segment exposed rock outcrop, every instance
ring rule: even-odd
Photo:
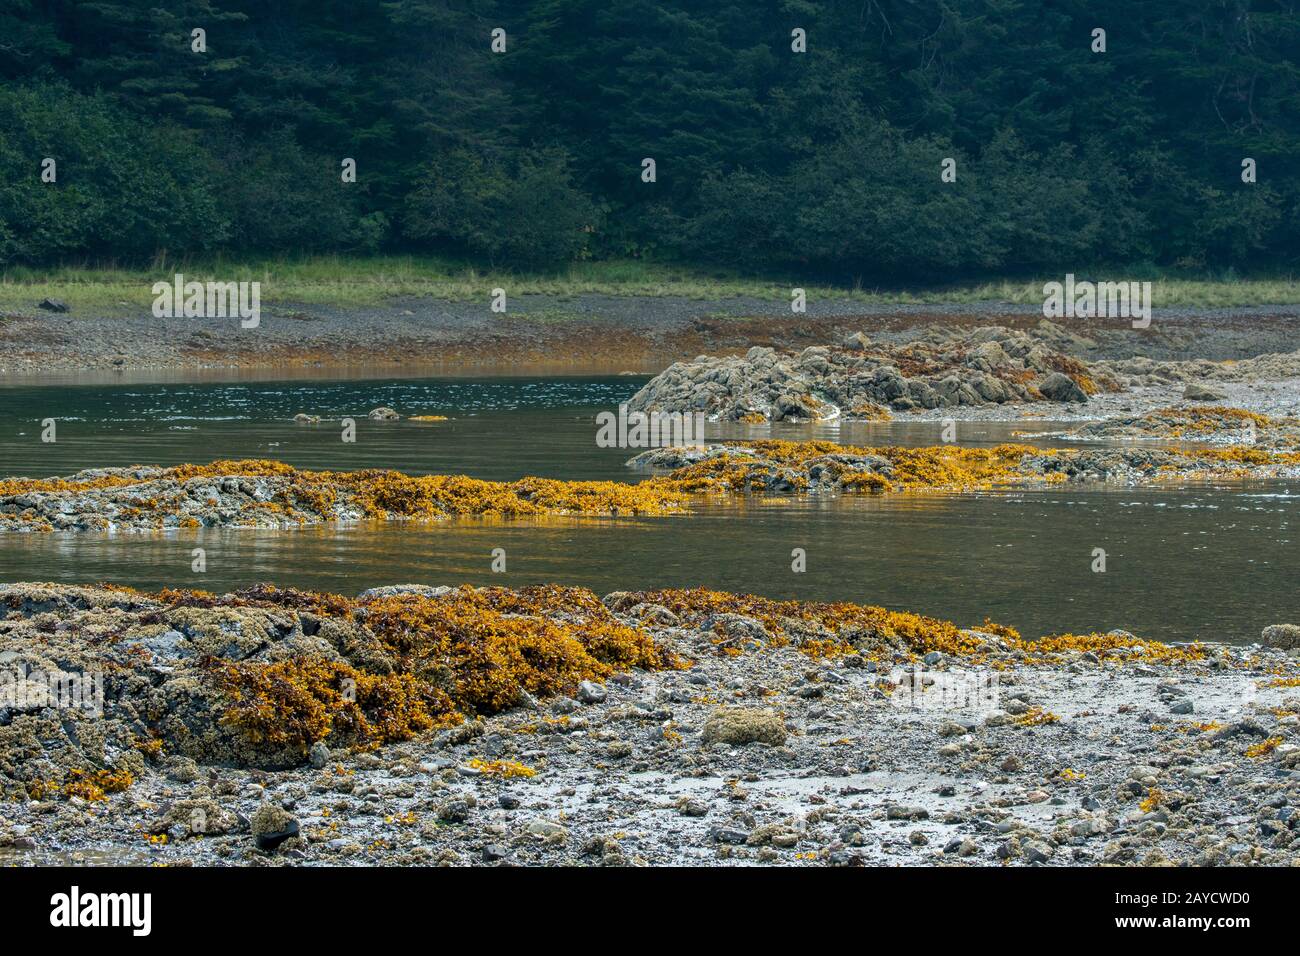
[[[849,337],[842,346],[812,346],[798,353],[782,353],[770,348],[754,347],[743,356],[700,357],[690,363],[676,363],[644,386],[628,403],[632,411],[702,412],[721,420],[823,421],[841,415],[856,418],[879,418],[883,408],[901,411],[947,407],[1046,401],[1081,403],[1107,381],[1095,379],[1082,362],[1050,349],[1031,334],[990,326],[953,341],[896,345],[874,343],[862,333]]]

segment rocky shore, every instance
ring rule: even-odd
[[[1156,410],[1142,415],[1120,416],[1087,423],[1063,434],[1076,441],[1150,441],[1249,446],[1252,450],[1285,452],[1300,449],[1300,418],[1275,418],[1240,409],[1221,406],[1197,406]]]
[[[1290,383],[1282,404],[1295,409],[1300,377],[1300,351],[1260,355],[1239,361],[1179,360],[1160,361],[1147,357],[1093,361],[1078,359],[1062,349],[1082,347],[1058,325],[1045,321],[1025,331],[990,325],[973,330],[934,330],[924,339],[897,344],[856,332],[836,345],[811,345],[795,353],[755,346],[743,356],[701,356],[692,361],[675,363],[641,388],[629,402],[630,410],[651,413],[703,413],[714,420],[758,424],[768,422],[831,422],[841,419],[875,421],[894,417],[1045,404],[1054,407],[1047,417],[1101,417],[1123,410],[1119,405],[1166,403],[1179,397],[1201,402],[1227,399],[1230,386],[1263,382]],[[1094,402],[1100,407],[1089,414],[1085,407]]]
[[[3,684],[0,715],[0,861],[244,865],[606,864],[953,865],[1285,865],[1300,862],[1300,627],[1274,625],[1254,647],[1156,644],[1120,631],[1029,640],[988,620],[972,628],[878,608],[784,602],[704,591],[620,592],[601,598],[576,588],[383,588],[353,599],[262,587],[226,596],[18,583],[0,588]],[[67,691],[99,681],[98,711]]]

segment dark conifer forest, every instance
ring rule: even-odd
[[[0,0],[0,266],[238,254],[434,252],[512,268],[548,268],[577,260],[640,257],[763,271],[924,281],[1103,265],[1250,271],[1292,269],[1300,262],[1300,11],[1295,0],[724,0],[477,0]],[[58,162],[55,189],[40,177],[46,156]],[[355,160],[355,183],[340,174],[346,159]]]

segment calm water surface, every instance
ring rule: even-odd
[[[1299,488],[1277,482],[1150,489],[1076,488],[937,496],[739,501],[699,508],[691,517],[645,519],[548,519],[523,523],[468,519],[426,524],[394,523],[287,531],[205,530],[150,534],[0,535],[0,580],[110,581],[139,587],[190,586],[219,590],[264,581],[350,593],[384,583],[577,584],[597,590],[699,585],[785,597],[877,603],[978,624],[987,615],[1032,634],[1120,627],[1159,638],[1252,641],[1266,623],[1300,620]],[[6,475],[63,475],[84,467],[266,456],[313,468],[389,467],[417,473],[457,472],[500,481],[530,474],[561,478],[636,480],[623,464],[630,451],[596,448],[594,414],[631,396],[643,378],[572,378],[0,388],[0,472]],[[711,437],[825,437],[849,443],[935,443],[938,424],[712,429]],[[1012,431],[1055,427],[1035,424],[960,424],[959,438],[969,445],[1012,440]],[[370,423],[364,413],[381,404],[407,414],[448,415],[444,423]],[[358,442],[343,444],[336,420],[304,428],[288,421],[296,411],[358,421]],[[40,418],[58,419],[58,442],[40,443]],[[208,572],[192,574],[190,550],[206,548]],[[1092,549],[1107,551],[1107,573],[1091,573]],[[491,551],[506,549],[507,573],[491,573]],[[791,549],[807,550],[807,572],[791,571]]]

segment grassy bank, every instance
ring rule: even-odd
[[[677,297],[704,301],[743,297],[783,303],[789,300],[791,286],[803,285],[810,300],[832,300],[873,305],[963,304],[989,301],[1033,306],[1043,302],[1042,284],[1048,279],[979,281],[942,288],[907,289],[809,283],[793,278],[756,278],[728,272],[633,260],[577,263],[558,273],[520,273],[436,257],[386,256],[355,258],[329,256],[294,260],[282,259],[169,263],[143,269],[90,266],[63,266],[40,269],[17,267],[0,272],[0,311],[29,312],[44,297],[63,299],[75,310],[110,314],[147,308],[152,301],[151,284],[180,272],[195,280],[260,281],[264,303],[376,308],[404,298],[429,298],[458,301],[486,298],[494,287],[505,288],[511,295],[538,294],[564,299],[588,294],[651,297]],[[1300,304],[1300,279],[1285,277],[1257,279],[1168,276],[1112,271],[1087,274],[1092,278],[1121,280],[1135,277],[1152,280],[1155,307],[1220,308]]]

